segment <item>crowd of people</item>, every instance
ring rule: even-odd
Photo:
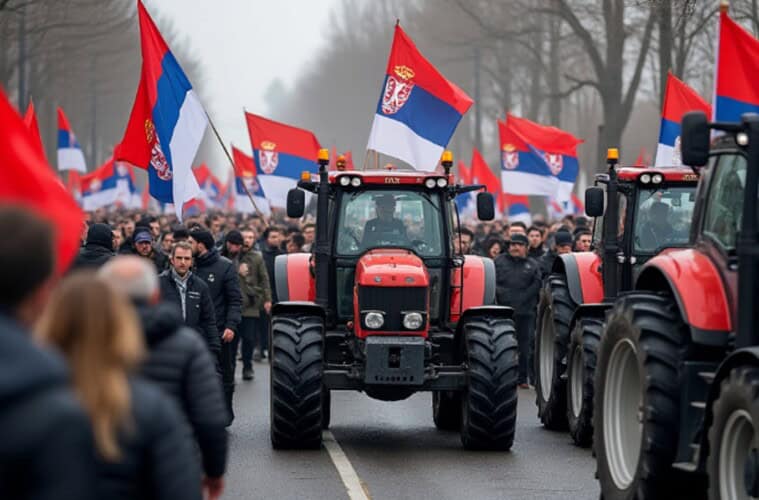
[[[254,361],[268,357],[268,317],[277,297],[274,281],[274,259],[281,254],[311,250],[316,230],[311,220],[296,221],[277,216],[268,221],[254,215],[216,213],[189,217],[180,225],[173,216],[102,210],[87,214],[80,252],[64,278],[55,276],[54,230],[35,214],[12,206],[0,209],[0,232],[14,235],[0,243],[0,280],[3,284],[0,300],[0,429],[5,429],[0,440],[0,497],[45,499],[134,498],[218,498],[224,489],[229,427],[234,420],[233,403],[236,367],[240,356],[243,380],[254,379]],[[514,307],[520,350],[520,385],[532,381],[530,354],[539,289],[556,255],[590,247],[590,236],[585,219],[568,217],[550,226],[536,217],[532,226],[502,221],[462,225],[453,243],[459,253],[485,255],[495,259],[498,303]]]

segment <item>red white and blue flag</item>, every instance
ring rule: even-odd
[[[757,83],[759,79],[759,41],[729,17],[725,8],[720,11],[719,41],[718,45],[715,84],[714,120],[722,122],[735,122],[740,121],[741,115],[748,112],[759,112],[759,87]]]
[[[240,150],[233,146],[234,174],[234,191],[233,193],[235,210],[242,213],[254,213],[256,207],[265,215],[270,214],[270,206],[268,201],[265,196],[257,175],[256,168],[252,157],[247,155]],[[248,195],[248,191],[255,202],[255,208]]]
[[[201,198],[206,208],[210,208],[219,209],[223,208],[223,199],[225,195],[226,187],[211,171],[207,165],[204,163],[192,170],[194,174],[201,190]]]
[[[57,151],[58,171],[73,170],[83,173],[87,171],[85,159],[81,147],[76,138],[76,137],[62,108],[57,107],[58,129],[58,147]]]
[[[505,206],[504,194],[501,188],[501,181],[493,172],[480,153],[476,148],[473,148],[471,163],[471,183],[474,185],[478,184],[485,185],[488,192],[493,195],[496,202],[496,207],[499,213],[503,213]]]
[[[207,127],[207,116],[189,81],[163,39],[142,3],[138,1],[138,12],[143,60],[141,77],[129,122],[121,143],[115,150],[115,159],[126,161],[140,168],[147,169],[150,194],[161,203],[171,203],[181,221],[183,204],[200,195],[200,189],[192,171],[192,163]]]
[[[310,131],[288,125],[246,112],[246,120],[253,152],[253,159],[257,168],[253,173],[272,207],[285,207],[288,190],[294,187],[302,172],[307,171],[315,173],[320,145],[314,134]]]
[[[434,171],[444,150],[462,117],[472,105],[472,99],[456,85],[448,80],[421,54],[412,41],[397,24],[381,94],[371,130],[367,148],[382,153],[401,159],[418,170]]]
[[[529,199],[527,195],[523,195],[503,194],[503,200],[506,207],[507,219],[510,222],[520,221],[528,225],[531,223],[531,215],[529,207]]]
[[[526,119],[507,114],[506,122],[498,121],[501,150],[501,182],[504,192],[514,194],[554,196],[559,200],[569,200],[579,170],[576,147],[584,141],[556,127],[541,125]]]
[[[661,122],[659,140],[656,153],[655,166],[681,166],[681,158],[680,141],[682,116],[686,113],[692,111],[702,111],[711,116],[711,107],[691,88],[670,73],[668,75]]]
[[[457,196],[455,200],[459,213],[463,216],[467,217],[472,215],[474,204],[475,206],[474,199],[475,193],[465,193]],[[458,172],[458,178],[461,185],[472,185],[472,175],[471,170],[463,161],[459,161],[457,166]]]
[[[581,216],[585,214],[584,204],[580,198],[576,194],[572,193],[569,200],[559,202],[554,198],[548,198],[548,209],[549,217],[553,219],[559,219],[567,215]]]
[[[86,211],[92,211],[96,209],[113,205],[129,208],[139,207],[141,203],[140,196],[135,187],[134,174],[131,166],[123,162],[116,162],[110,157],[105,163],[92,172],[81,177],[80,183],[82,206]]]

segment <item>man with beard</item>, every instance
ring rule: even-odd
[[[136,255],[150,260],[154,265],[158,273],[163,272],[168,266],[168,262],[166,257],[162,252],[158,251],[154,248],[152,234],[150,228],[146,226],[138,226],[133,236],[133,240],[134,250]]]
[[[234,264],[228,259],[221,256],[216,248],[212,234],[207,229],[197,228],[190,232],[189,242],[192,246],[195,259],[195,274],[205,282],[210,290],[215,309],[216,325],[221,334],[222,343],[219,359],[227,405],[230,417],[229,424],[234,419],[233,406],[235,353],[233,341],[241,318],[241,306],[242,302],[237,274]]]

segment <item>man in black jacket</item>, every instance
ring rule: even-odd
[[[149,353],[142,367],[142,374],[174,398],[184,412],[192,428],[201,452],[204,472],[204,486],[210,498],[218,498],[224,486],[223,476],[226,467],[228,439],[225,427],[228,419],[221,384],[215,368],[215,363],[202,340],[191,329],[181,326],[182,321],[177,308],[169,303],[159,304],[160,297],[159,280],[151,264],[145,260],[129,256],[121,256],[112,260],[99,271],[100,276],[127,295],[138,309]]]
[[[508,254],[502,253],[495,259],[496,277],[496,292],[498,304],[512,307],[514,311],[514,317],[519,348],[519,377],[518,382],[522,388],[528,387],[527,383],[534,378],[533,373],[531,350],[533,329],[535,321],[535,313],[541,281],[541,272],[539,266],[534,260],[527,258],[528,238],[519,232],[511,235],[508,248]]]
[[[171,256],[171,268],[160,275],[159,279],[161,296],[164,302],[174,304],[181,313],[185,325],[192,328],[202,335],[214,358],[217,359],[221,348],[219,334],[217,329],[213,301],[207,285],[190,270],[193,264],[192,249],[188,242],[179,242],[174,245]]]
[[[69,386],[69,374],[63,359],[37,346],[31,339],[29,329],[41,313],[49,293],[54,265],[53,234],[49,225],[28,211],[13,207],[2,207],[0,211],[0,232],[14,236],[0,240],[0,357],[0,499],[70,500],[95,498],[96,473],[92,433],[89,421]]]
[[[80,251],[72,266],[72,269],[96,269],[103,265],[106,261],[115,255],[113,247],[113,231],[111,227],[106,224],[100,223],[95,223],[88,230],[86,244]]]
[[[234,371],[236,359],[235,345],[233,341],[239,324],[241,320],[241,311],[242,299],[236,270],[234,264],[230,260],[219,255],[213,237],[209,231],[202,229],[196,229],[190,232],[190,240],[195,258],[195,274],[208,285],[215,308],[216,325],[221,334],[222,345],[219,358],[225,395],[230,416],[230,424],[234,417],[232,401],[234,390]]]

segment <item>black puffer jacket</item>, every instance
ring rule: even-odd
[[[236,270],[234,264],[228,259],[221,256],[216,248],[196,258],[195,267],[195,275],[199,277],[208,285],[215,308],[215,315],[217,328],[220,334],[227,328],[237,331],[237,327],[241,320],[242,299]]]
[[[98,461],[98,499],[121,500],[134,499],[167,500],[184,499],[201,500],[201,472],[187,424],[174,401],[156,386],[136,378],[130,381],[133,429],[132,433],[123,433],[119,440],[122,457],[118,462]]]
[[[89,422],[68,386],[67,369],[60,358],[35,346],[21,327],[8,317],[0,314],[0,499],[71,500],[96,498],[95,484],[96,470],[92,452],[93,444]]]
[[[186,303],[186,315],[184,324],[194,329],[205,339],[207,347],[216,358],[221,348],[220,333],[216,325],[214,304],[207,285],[197,276],[191,274],[187,282]],[[159,284],[161,291],[161,298],[165,303],[173,305],[181,317],[181,298],[171,270],[167,270],[159,275]]]
[[[88,231],[87,241],[72,265],[72,270],[87,269],[97,269],[115,255],[113,248],[113,236],[111,227],[103,223],[92,224]]]
[[[142,366],[142,375],[158,385],[180,405],[193,430],[202,454],[204,474],[209,477],[220,477],[225,473],[227,454],[227,442],[226,423],[228,419],[221,386],[216,372],[215,363],[202,339],[193,331],[181,325],[181,318],[175,308],[165,304],[154,307],[137,305],[150,354]]]
[[[496,295],[498,304],[514,308],[516,315],[526,315],[535,314],[541,282],[541,273],[538,265],[532,258],[517,258],[507,254],[500,254],[495,260],[496,282]]]

